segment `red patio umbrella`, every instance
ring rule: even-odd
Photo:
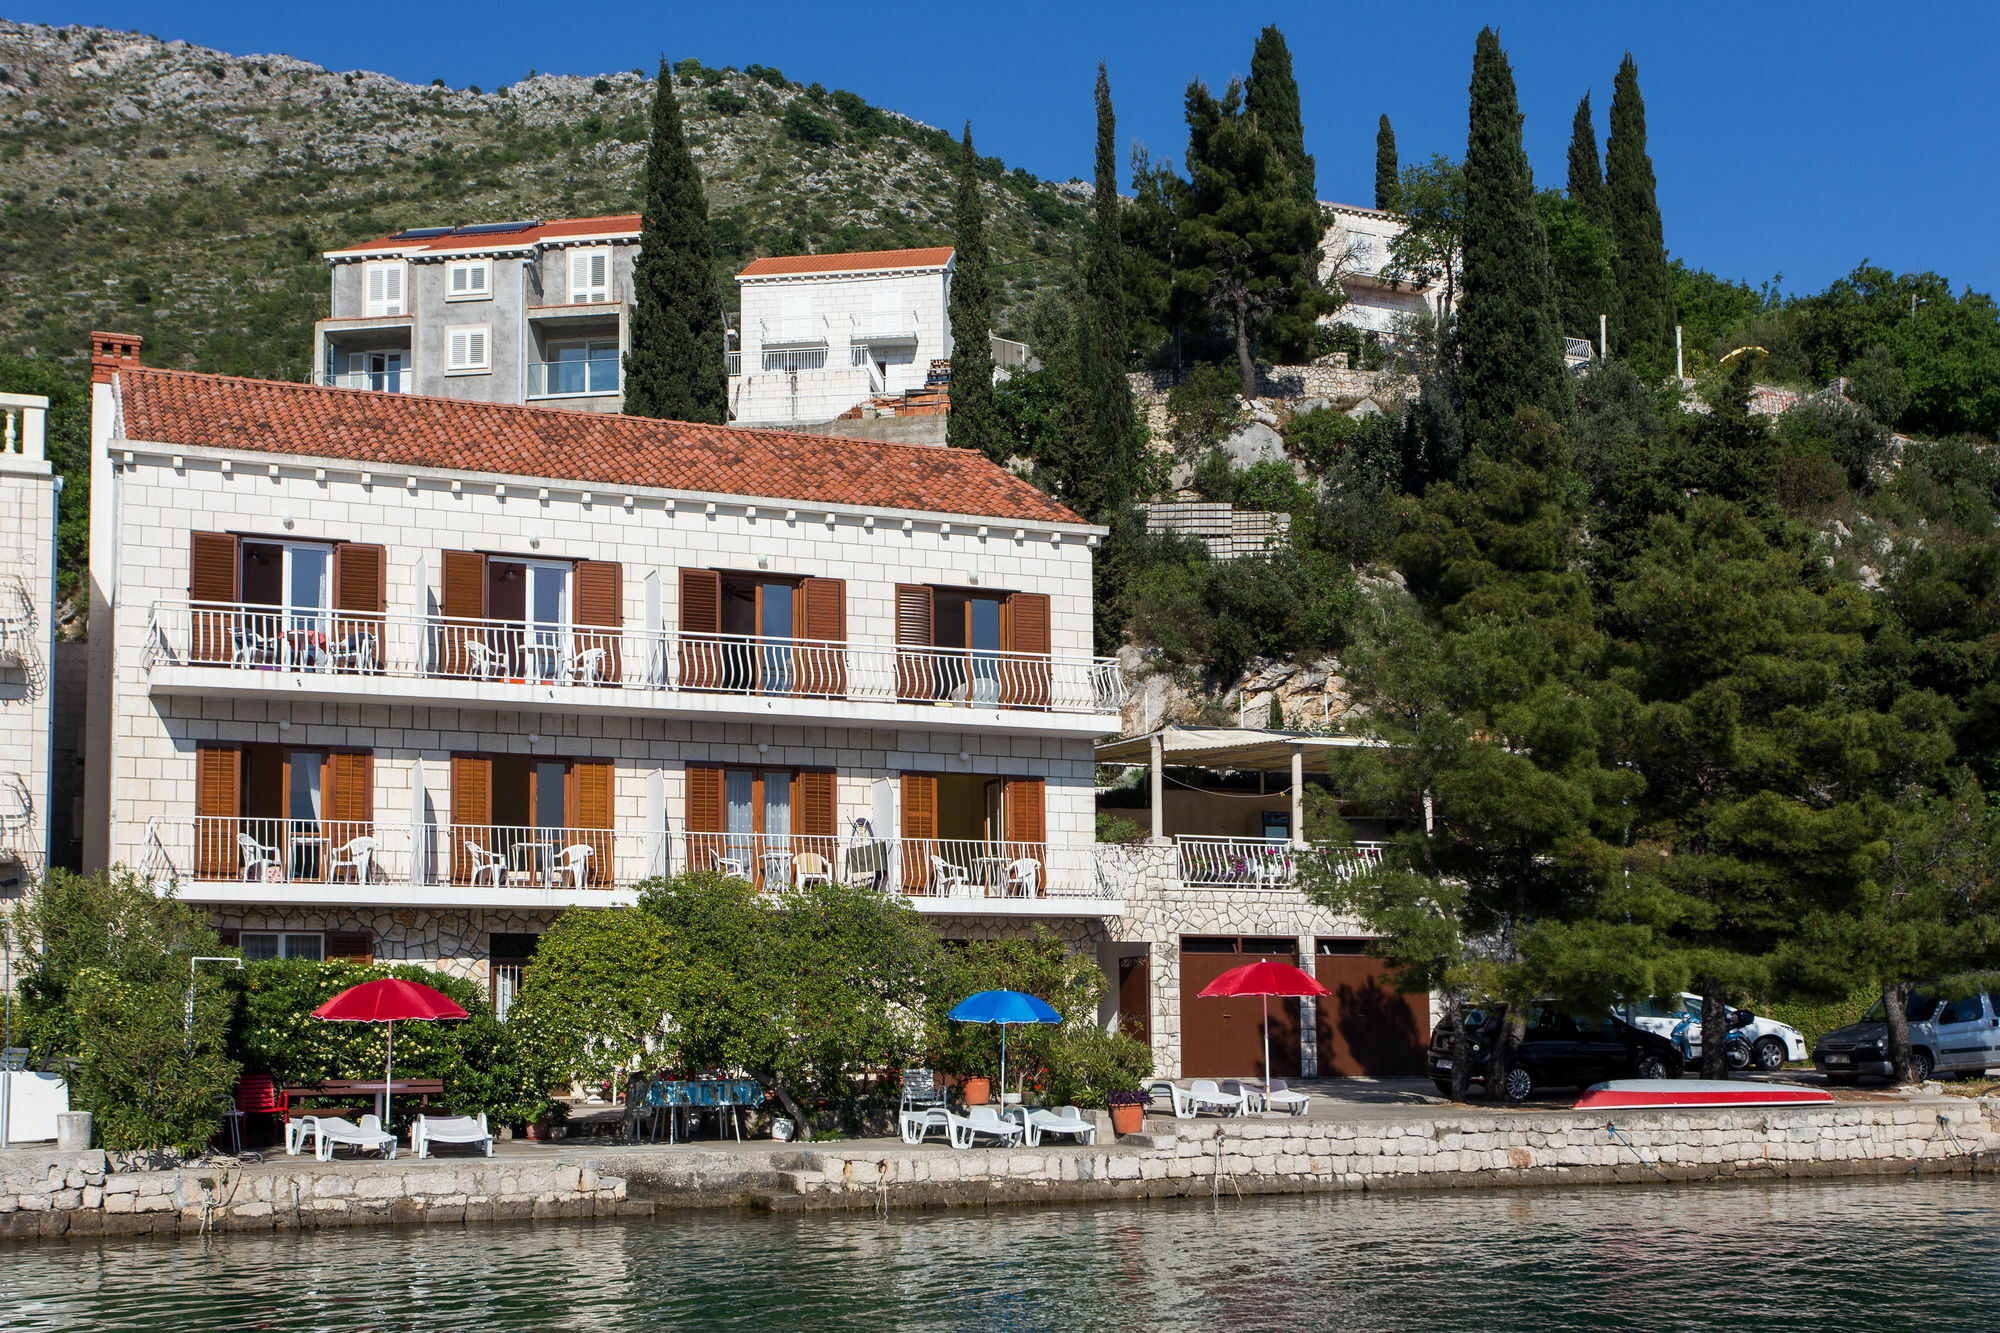
[[[1311,975],[1292,965],[1264,960],[1225,971],[1198,994],[1200,998],[1251,996],[1263,997],[1264,1080],[1268,1090],[1272,1078],[1269,1048],[1268,998],[1272,996],[1291,997],[1322,996],[1331,993]]]
[[[312,1017],[334,1021],[386,1023],[388,1045],[385,1057],[385,1085],[383,1091],[383,1120],[385,1130],[389,1120],[393,1062],[393,1022],[399,1020],[463,1020],[470,1015],[442,992],[422,984],[392,977],[363,983],[344,990],[312,1011]]]

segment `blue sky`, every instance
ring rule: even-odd
[[[675,3],[671,5],[515,4],[392,7],[371,18],[365,8],[183,0],[14,0],[14,19],[137,29],[241,54],[283,52],[336,69],[371,68],[412,81],[495,87],[536,69],[587,75],[693,55],[714,66],[762,63],[954,130],[969,117],[981,151],[1056,179],[1089,174],[1094,141],[1090,99],[1096,61],[1108,60],[1122,138],[1178,160],[1186,143],[1180,95],[1194,76],[1218,86],[1246,68],[1260,26],[1277,22],[1293,50],[1321,198],[1371,204],[1376,116],[1390,114],[1404,161],[1438,152],[1462,155],[1471,50],[1479,27],[1495,23],[1516,70],[1529,153],[1541,183],[1561,184],[1573,105],[1590,89],[1602,140],[1617,61],[1630,48],[1638,62],[1669,249],[1694,264],[1756,283],[1782,271],[1787,290],[1816,290],[1865,259],[1900,271],[1929,269],[1988,293],[2000,286],[1994,219],[2000,205],[2000,123],[1992,88],[2000,6],[1911,4],[1464,5],[1459,3],[1273,6],[1263,11],[1181,3],[921,5]]]

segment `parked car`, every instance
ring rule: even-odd
[[[1809,1049],[1798,1029],[1740,1008],[1727,1008],[1727,1024],[1733,1039],[1740,1032],[1747,1045],[1749,1066],[1769,1073],[1777,1070],[1788,1060],[1803,1061],[1809,1058]],[[1694,1022],[1686,1031],[1686,1059],[1690,1062],[1701,1058],[1702,1038],[1700,1024],[1701,996],[1683,991],[1677,997],[1679,1008],[1671,1008],[1653,1001],[1615,1007],[1614,1012],[1642,1029],[1670,1038],[1685,1019],[1692,1018]]]
[[[1509,1101],[1521,1102],[1542,1086],[1586,1087],[1597,1082],[1620,1078],[1677,1078],[1682,1070],[1682,1059],[1671,1041],[1607,1013],[1577,1013],[1552,1003],[1537,1003],[1529,1009],[1526,1031],[1508,1069],[1504,1094]],[[1494,1043],[1498,1040],[1505,1013],[1504,1006],[1466,1013],[1468,1079],[1484,1085]],[[1450,1095],[1455,1021],[1448,1018],[1435,1027],[1428,1052],[1428,1072],[1439,1090]]]
[[[1978,1073],[2000,1065],[2000,1007],[1992,994],[1979,994],[1942,1001],[1922,990],[1911,992],[1907,1002],[1913,1073],[1920,1083],[1934,1073]],[[1885,1006],[1879,999],[1860,1022],[1830,1032],[1820,1037],[1812,1052],[1813,1065],[1832,1083],[1855,1083],[1861,1075],[1893,1077],[1888,1057]]]

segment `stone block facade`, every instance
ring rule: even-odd
[[[51,764],[53,680],[51,618],[54,608],[58,481],[44,455],[46,399],[23,395],[0,395],[0,899],[24,893],[32,877],[44,868],[48,854],[52,795]]]

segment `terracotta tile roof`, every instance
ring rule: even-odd
[[[466,235],[455,232],[426,237],[385,236],[327,252],[331,255],[395,252],[416,255],[469,250],[507,250],[523,248],[536,243],[583,236],[630,235],[636,238],[642,222],[638,213],[540,222],[518,231]]]
[[[873,270],[942,267],[953,256],[953,246],[912,249],[760,258],[753,261],[739,273],[738,277],[754,277],[812,273],[830,273]]]
[[[1082,519],[1031,485],[973,452],[772,430],[714,426],[536,407],[474,403],[434,397],[321,387],[141,367],[118,370],[125,438],[141,442],[232,449],[370,463],[387,468],[410,466],[796,501],[959,514],[1025,522],[1080,523]]]

